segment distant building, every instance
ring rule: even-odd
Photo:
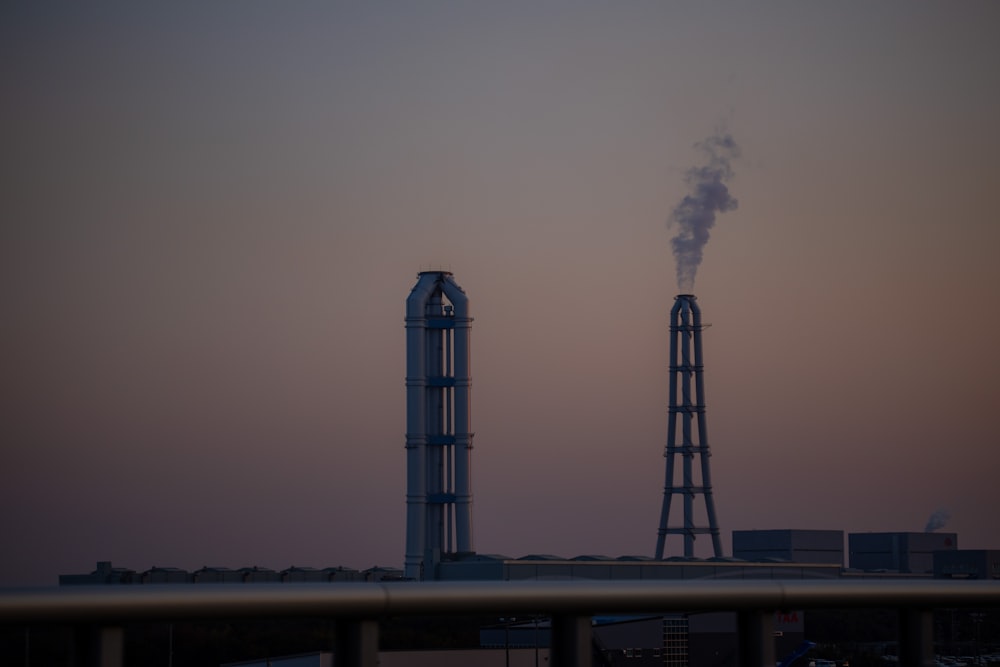
[[[358,570],[341,567],[329,567],[321,569],[306,567],[292,567],[282,571],[283,581],[291,583],[302,582],[362,581],[362,575]]]
[[[115,569],[110,561],[98,561],[96,565],[96,569],[88,574],[75,574],[59,575],[59,585],[106,585],[139,583],[139,575],[133,570],[119,567]]]
[[[193,575],[187,571],[179,568],[169,567],[155,567],[154,567],[142,573],[140,581],[132,583],[153,584],[170,584],[193,583],[194,579]]]
[[[797,563],[836,564],[843,568],[844,560],[844,532],[837,530],[814,530],[779,529],[775,530],[736,530],[732,532],[733,557],[749,561],[777,560]]]
[[[224,663],[220,667],[333,667],[333,654],[329,652],[315,652],[245,661]]]
[[[251,568],[247,567],[239,570],[243,577],[243,583],[279,583],[283,581],[281,573],[268,568],[253,567]]]
[[[941,532],[887,532],[883,533],[849,533],[849,563],[851,568],[867,571],[893,571],[902,573],[927,574],[934,572],[934,552],[939,551],[957,550],[957,534]]]
[[[376,567],[362,572],[346,567],[329,567],[321,569],[302,567],[293,567],[280,571],[259,567],[228,568],[206,566],[192,572],[174,567],[153,567],[143,572],[112,566],[111,561],[98,561],[94,571],[89,574],[68,574],[59,576],[59,586],[88,585],[198,584],[219,584],[266,583],[388,581],[399,580],[402,575],[402,569]]]
[[[738,664],[739,654],[738,631],[738,615],[733,612],[706,612],[686,615],[689,661],[674,663],[680,665],[698,665],[702,667]],[[800,610],[788,610],[774,613],[774,639],[775,657],[780,660],[792,653],[804,640],[804,612]],[[804,659],[802,665],[808,664]]]
[[[549,555],[531,555],[515,559],[500,555],[477,554],[443,561],[437,565],[434,579],[448,581],[508,581],[541,579],[652,580],[669,580],[715,578],[740,579],[835,579],[841,575],[842,567],[835,563],[746,562],[731,558],[711,558],[707,559],[675,557],[665,560],[657,560],[635,556],[611,557],[585,556],[566,558]]]
[[[207,566],[198,570],[193,573],[193,580],[198,583],[243,583],[243,572],[240,570],[235,570],[223,567],[208,567]]]
[[[1000,579],[1000,550],[957,550],[939,551],[934,552],[934,577],[939,578],[994,579]]]
[[[467,667],[472,664],[481,667],[532,667],[549,664],[549,652],[547,648],[537,649],[508,649],[466,649],[395,651],[379,651],[377,660],[379,667]],[[318,652],[313,653],[228,663],[224,663],[221,667],[332,667],[334,663],[333,654],[329,652]]]

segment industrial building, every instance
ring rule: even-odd
[[[503,556],[478,554],[439,563],[435,578],[446,581],[477,580],[511,581],[533,579],[553,580],[560,579],[645,580],[713,578],[740,579],[827,579],[840,577],[841,567],[835,564],[816,564],[767,562],[753,563],[726,558],[706,559],[675,557],[665,560],[628,556],[615,558],[588,556],[565,558],[549,555],[530,555],[515,559]]]
[[[963,550],[956,549],[935,551],[933,555],[933,569],[935,578],[995,579],[1000,579],[1000,550]]]
[[[836,530],[736,530],[732,532],[733,558],[751,561],[776,560],[799,563],[815,563],[836,564],[842,567],[844,563],[844,532]]]
[[[139,573],[101,561],[90,575],[60,575],[60,585],[92,585],[321,582],[444,581],[739,579],[831,579],[862,576],[1000,578],[1000,551],[958,551],[956,533],[853,533],[848,536],[850,569],[845,570],[843,530],[778,529],[733,531],[733,558],[722,555],[719,527],[712,496],[705,404],[701,314],[694,295],[677,295],[670,317],[669,394],[665,484],[654,556],[559,556],[534,554],[517,558],[474,552],[472,511],[471,322],[468,298],[449,271],[421,271],[405,305],[406,347],[406,531],[403,569],[376,567],[361,571],[340,567],[286,569],[205,567],[192,572],[158,566]],[[607,665],[656,665],[727,664],[737,655],[735,613],[700,613],[695,610],[684,614],[637,618],[594,619],[594,653]],[[482,630],[480,651],[428,652],[422,657],[444,666],[456,659],[478,663],[525,664],[548,653],[548,627],[545,618],[518,623],[508,621]],[[789,656],[803,647],[803,613],[785,609],[774,619],[776,655]],[[266,664],[327,665],[331,656],[317,653]],[[697,535],[710,535],[713,557],[697,559],[692,550]],[[668,555],[667,540],[672,536],[682,539],[683,555]],[[702,501],[707,524],[695,524],[694,504]],[[384,652],[379,661],[389,666],[397,656]],[[421,664],[414,653],[409,653],[408,664]],[[681,521],[673,521],[672,510],[681,509]]]
[[[406,580],[650,579],[733,578],[829,579],[844,576],[844,531],[787,529],[733,531],[733,558],[722,555],[709,468],[701,311],[693,294],[677,294],[669,316],[669,393],[665,483],[655,556],[575,556],[530,555],[515,558],[474,552],[472,511],[471,318],[469,299],[449,271],[421,271],[405,302],[406,364],[406,528],[404,569],[374,567],[363,571],[340,567],[286,569],[205,567],[193,572],[158,566],[142,572],[112,567],[110,562],[100,562],[91,574],[60,575],[60,585],[105,584],[385,581]],[[958,562],[935,569],[935,551],[957,549],[955,533],[898,533],[857,533],[849,535],[850,571],[924,577],[949,568],[957,574]],[[705,560],[693,556],[693,540],[702,533],[711,537],[713,556]],[[683,556],[668,554],[667,539],[676,536],[683,541]],[[695,502],[703,501],[707,525],[696,525],[693,516]],[[996,571],[978,563],[960,566],[978,572]],[[681,521],[673,520],[671,511],[681,509]]]
[[[308,567],[292,567],[278,571],[269,568],[247,567],[233,569],[225,567],[205,567],[192,571],[171,567],[153,567],[143,571],[113,566],[111,561],[98,561],[93,571],[88,574],[65,574],[59,576],[59,586],[90,585],[198,584],[241,583],[365,582],[398,580],[402,578],[402,570],[395,568],[373,567],[363,571],[342,567],[328,567],[320,569]]]
[[[957,550],[957,534],[945,532],[871,532],[849,534],[849,568],[865,571],[888,571],[912,574],[929,574],[934,572],[934,553],[938,551]]]

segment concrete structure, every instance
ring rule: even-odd
[[[957,549],[957,534],[942,532],[874,532],[872,533],[852,533],[848,535],[849,549],[849,567],[867,571],[896,571],[902,573],[931,573],[934,569],[934,551]]]
[[[59,575],[59,585],[63,586],[70,585],[108,585],[141,583],[141,575],[130,569],[118,567],[113,567],[111,561],[97,561],[95,570],[88,574],[73,574]]]
[[[448,271],[422,271],[406,303],[407,479],[406,570],[374,567],[361,572],[347,568],[291,568],[279,572],[265,568],[205,567],[196,571],[154,567],[143,572],[113,567],[109,561],[100,562],[92,574],[60,576],[60,585],[107,584],[389,581],[404,579],[430,579],[454,581],[583,580],[769,579],[898,578],[929,577],[934,567],[933,551],[957,548],[955,533],[875,533],[851,534],[851,572],[843,572],[843,535],[842,531],[800,530],[734,531],[733,543],[737,558],[722,557],[711,492],[702,372],[701,315],[693,295],[677,295],[671,314],[669,435],[666,449],[667,473],[656,558],[645,556],[576,556],[531,555],[520,558],[474,553],[472,536],[470,315],[468,299]],[[696,533],[711,533],[715,556],[704,560],[689,555]],[[683,535],[686,555],[663,558],[665,538],[672,534]],[[668,522],[673,495],[684,494],[684,525],[671,527]],[[694,525],[692,501],[700,495],[705,500],[709,526]],[[677,454],[683,457],[680,482],[675,480]],[[695,457],[699,457],[700,483],[696,479]]]
[[[245,661],[222,663],[221,667],[334,667],[333,652],[316,652],[265,658]]]
[[[706,424],[701,334],[702,330],[701,315],[694,296],[682,294],[675,297],[675,303],[671,311],[669,354],[669,399],[667,444],[665,449],[666,465],[664,492],[655,558],[664,559],[667,536],[675,534],[683,536],[684,557],[694,557],[694,542],[697,534],[710,534],[714,557],[722,557],[722,548],[712,493],[709,464],[710,456]],[[671,502],[675,494],[683,497],[683,524],[670,525]],[[707,525],[697,525],[694,518],[694,504],[697,497],[703,498]],[[676,480],[676,458],[678,454],[682,457],[681,481]],[[694,461],[698,457],[700,474],[696,478]]]
[[[961,550],[960,549],[935,551],[933,555],[933,564],[934,578],[1000,579],[1000,550]]]
[[[479,667],[531,667],[546,666],[550,664],[549,648],[534,649],[514,648],[507,650],[501,649],[471,649],[378,651],[375,662],[380,667],[468,667],[472,665]],[[315,653],[228,663],[224,663],[221,667],[333,667],[334,663],[332,652],[315,652]]]
[[[731,665],[739,654],[737,642],[737,614],[721,612],[717,613],[634,616],[595,616],[591,623],[591,664],[607,667],[686,667],[690,665]],[[385,651],[378,652],[378,664],[383,667],[466,667],[470,665],[524,667],[549,665],[552,633],[550,617],[500,619],[500,623],[480,628],[480,649]],[[773,622],[776,655],[784,656],[803,640],[803,612],[776,612]],[[221,667],[333,667],[333,656],[328,651],[239,662],[226,663]]]
[[[471,461],[472,440],[470,402],[470,329],[469,302],[464,292],[455,282],[450,271],[422,271],[406,302],[407,483],[406,498],[407,507],[405,576],[414,579],[429,577],[434,565],[444,557],[473,552],[472,520]]]
[[[172,567],[154,567],[143,573],[140,581],[135,583],[150,584],[181,584],[192,583],[194,580],[192,574],[185,570]]]
[[[279,571],[258,567],[246,567],[235,569],[224,567],[204,567],[192,572],[183,569],[170,567],[154,567],[141,572],[127,568],[113,567],[111,561],[98,561],[94,571],[88,574],[68,574],[59,576],[59,586],[92,585],[196,584],[289,583],[314,582],[369,582],[396,581],[402,579],[403,573],[401,569],[376,567],[362,571],[341,567],[329,567],[321,569],[305,567],[293,567]]]
[[[666,616],[628,617],[616,616],[598,616],[593,619],[592,635],[593,643],[592,663],[612,667],[686,667],[690,664],[702,664],[697,657],[689,654],[690,641],[687,615],[678,614]]]
[[[732,559],[688,559],[676,557],[663,561],[640,557],[598,558],[591,556],[572,558],[561,558],[553,556],[528,556],[517,559],[499,555],[478,554],[441,562],[436,568],[435,579],[446,581],[586,580],[620,580],[741,579],[835,579],[841,576],[842,568],[836,564],[762,563],[739,562]]]
[[[590,664],[612,667],[686,667],[690,665],[731,665],[739,657],[736,613],[717,612],[712,613],[629,616],[595,616],[591,621]],[[480,649],[378,651],[377,662],[382,667],[464,667],[471,666],[539,667],[550,664],[552,624],[548,616],[507,618],[480,629]],[[803,641],[803,611],[775,612],[773,620],[775,655],[784,657]],[[333,655],[328,651],[247,661],[226,663],[221,667],[333,667]]]
[[[479,582],[450,587],[430,582],[401,582],[376,586],[340,585],[246,586],[236,595],[225,586],[151,586],[125,594],[102,586],[75,591],[52,589],[12,590],[0,595],[0,622],[24,628],[51,623],[71,626],[76,645],[72,650],[87,666],[120,667],[124,664],[125,624],[151,622],[181,623],[232,619],[337,618],[333,643],[340,667],[370,667],[378,663],[379,620],[400,616],[467,616],[473,614],[497,618],[510,614],[534,614],[552,617],[551,664],[555,667],[587,665],[592,655],[592,619],[596,609],[611,614],[683,614],[691,612],[736,612],[740,664],[769,667],[776,664],[774,613],[779,611],[842,608],[879,608],[896,614],[899,665],[931,665],[934,661],[934,609],[1000,609],[1000,582],[925,580],[881,581],[843,581],[559,582],[540,585],[536,582]]]
[[[927,557],[941,558],[940,576],[998,576],[1000,552],[969,553],[955,561],[940,550],[958,546],[955,533],[875,533],[851,535],[851,567],[892,572],[843,572],[843,532],[806,530],[734,531],[735,553],[754,562],[722,557],[710,482],[704,396],[700,313],[692,295],[679,295],[671,314],[669,427],[665,486],[656,558],[534,555],[516,559],[473,552],[472,528],[469,318],[468,300],[448,272],[422,272],[406,304],[407,370],[407,525],[405,570],[374,568],[365,571],[292,567],[281,572],[263,568],[205,567],[192,573],[175,568],[153,568],[140,574],[102,561],[91,575],[62,575],[59,584],[108,584],[387,581],[433,579],[449,581],[610,580],[625,588],[640,583],[643,591],[667,579],[784,580],[780,587],[782,601],[795,587],[794,580],[811,580],[805,590],[814,597],[823,580],[875,577],[917,579],[928,577]],[[769,590],[756,610],[746,609],[745,588],[762,582],[743,581],[725,593],[725,599],[742,600],[732,607],[718,607],[719,595],[678,607],[673,591],[659,599],[671,609],[739,608],[741,612],[685,613],[611,622],[591,633],[590,614],[601,606],[583,605],[570,617],[563,608],[550,626],[556,645],[576,656],[582,635],[595,640],[584,644],[607,665],[731,664],[740,652],[766,658],[767,665],[802,641],[802,611],[773,612],[774,593]],[[928,608],[900,611],[904,626],[901,664],[907,656],[927,656],[933,619]],[[511,627],[505,627],[505,650],[421,653],[430,665],[489,664],[484,659],[512,664]],[[365,653],[363,664],[372,664],[377,646],[377,621],[375,617],[345,621],[344,642],[348,655]],[[711,534],[715,556],[706,560],[692,556],[695,534]],[[288,667],[329,664],[329,654],[317,653],[284,658]],[[664,558],[664,542],[671,533],[683,536],[685,557]],[[671,498],[678,493],[684,496],[683,526],[669,526]],[[417,664],[411,655],[387,653],[379,656],[380,665]],[[708,526],[695,525],[692,501],[700,495],[705,501]],[[520,633],[533,635],[534,651],[519,650],[524,660],[539,661],[538,624]],[[403,609],[412,614],[410,587],[419,590],[422,584],[406,583]],[[369,588],[385,598],[374,609],[389,602],[391,586]],[[304,587],[326,595],[349,587]],[[683,457],[679,484],[675,479],[677,453]],[[463,587],[438,587],[434,595]],[[696,480],[694,458],[699,460],[700,481]],[[897,606],[913,604],[908,594]],[[121,636],[107,634],[109,646]],[[640,610],[646,596],[634,598]],[[567,657],[565,664],[582,664]],[[482,590],[469,598],[482,599]]]
[[[739,657],[738,632],[738,614],[723,612],[685,614],[687,632],[689,661],[675,664],[705,666],[738,664]],[[774,613],[773,620],[774,654],[777,659],[785,658],[801,645],[804,639],[804,624],[805,612],[801,610],[789,610]],[[809,665],[809,660],[803,659],[799,665]]]
[[[471,554],[439,562],[428,578],[445,581],[592,580],[767,579],[833,579],[843,575],[840,565],[778,562],[744,562],[733,559],[687,559],[676,557],[663,561],[637,556],[610,557],[580,556],[573,558],[534,555],[515,559],[501,555]],[[362,571],[341,567],[313,568],[293,567],[279,571],[262,568],[243,568],[207,567],[191,572],[177,568],[156,567],[140,572],[125,568],[113,567],[109,561],[101,561],[91,574],[68,574],[59,576],[60,586],[93,585],[195,584],[288,583],[392,582],[408,579],[400,568],[373,567]]]
[[[362,573],[355,569],[340,567],[329,567],[320,569],[308,567],[292,567],[282,571],[283,581],[291,583],[306,582],[324,582],[359,581],[363,580]],[[402,571],[396,570],[400,575]]]
[[[781,529],[777,530],[737,530],[732,532],[733,557],[748,561],[777,560],[799,563],[831,563],[844,567],[844,532],[835,530],[810,530]]]

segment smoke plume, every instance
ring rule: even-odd
[[[702,166],[690,168],[685,175],[685,182],[690,186],[690,192],[674,209],[669,219],[669,225],[678,227],[677,234],[670,240],[676,263],[678,287],[682,293],[692,293],[696,273],[702,259],[704,247],[709,238],[709,230],[714,226],[716,214],[736,209],[739,203],[730,194],[726,183],[732,176],[730,160],[739,156],[739,148],[730,134],[721,132],[694,145],[706,154],[707,163]]]
[[[925,526],[925,532],[931,532],[943,528],[950,518],[950,513],[945,509],[938,509],[931,514]]]

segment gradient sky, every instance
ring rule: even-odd
[[[55,584],[59,573],[89,572],[98,559],[139,570],[154,566],[402,566],[404,542],[404,302],[421,268],[449,268],[470,297],[472,310],[475,547],[483,553],[653,554],[662,495],[667,392],[667,318],[677,290],[667,219],[686,191],[684,172],[703,158],[693,144],[725,128],[742,148],[730,186],[740,208],[719,216],[694,285],[704,317],[707,404],[715,500],[727,550],[734,529],[815,528],[861,531],[920,531],[934,510],[947,509],[961,548],[1000,548],[1000,222],[996,200],[1000,187],[1000,4],[993,2],[774,3],[574,2],[197,3],[4,3],[0,8],[0,323],[0,531],[0,585]]]

